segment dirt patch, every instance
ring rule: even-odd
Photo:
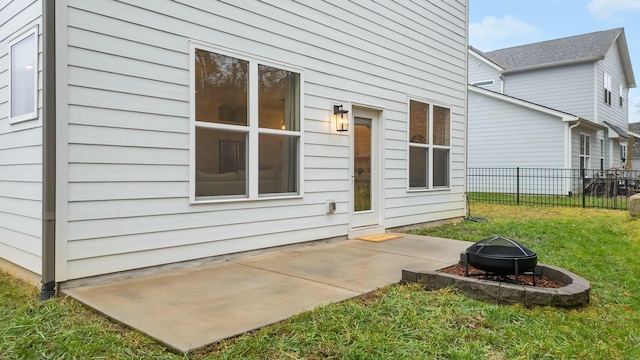
[[[519,275],[518,280],[521,285],[533,286],[541,288],[559,288],[565,286],[544,276],[535,276],[535,286],[533,283],[533,275]],[[474,278],[500,282],[514,282],[514,275],[501,276],[495,275],[475,268],[469,265],[469,274],[474,276]],[[465,276],[465,267],[458,264],[441,269],[442,272],[460,276]]]

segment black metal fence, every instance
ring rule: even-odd
[[[516,168],[469,168],[467,172],[468,197],[470,201],[525,205],[582,207],[627,210],[628,206],[628,197],[640,192],[640,170],[624,170],[612,169],[608,170],[520,168]]]

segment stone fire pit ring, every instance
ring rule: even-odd
[[[528,307],[537,306],[573,307],[589,304],[590,295],[590,283],[583,278],[567,270],[550,265],[538,264],[534,269],[536,276],[544,276],[559,283],[565,285],[559,288],[544,288],[472,278],[445,273],[439,270],[433,271],[402,270],[402,281],[406,283],[418,283],[423,285],[426,290],[435,290],[452,286],[468,296],[475,299],[504,304],[511,304],[520,303]]]

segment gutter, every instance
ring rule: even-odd
[[[43,152],[42,163],[43,169],[42,190],[42,285],[38,300],[44,301],[51,298],[56,294],[55,269],[55,250],[56,240],[55,235],[56,203],[56,97],[55,26],[55,0],[44,0],[42,12],[43,24],[43,115],[42,120],[43,132]]]

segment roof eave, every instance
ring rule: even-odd
[[[504,71],[504,68],[499,65],[490,59],[488,58],[471,46],[469,46],[468,51],[468,52],[476,57],[496,70],[500,72]]]
[[[508,74],[513,73],[529,71],[547,68],[583,63],[599,61],[604,59],[604,56],[596,56],[598,57],[593,57],[577,59],[548,63],[541,64],[523,67],[511,69],[507,69],[503,71],[504,74]]]
[[[620,53],[621,62],[623,67],[628,88],[636,88],[636,83],[633,70],[627,43],[625,34],[623,28],[615,42],[618,46],[618,49]]]
[[[537,111],[551,115],[562,119],[562,121],[577,121],[581,119],[577,116],[547,107],[511,96],[499,93],[472,85],[468,83],[468,90],[477,93],[504,101]]]

